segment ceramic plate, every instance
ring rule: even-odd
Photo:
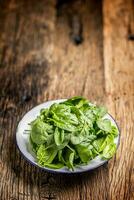
[[[26,159],[32,164],[40,168],[50,172],[61,173],[70,173],[68,174],[77,173],[81,173],[87,171],[92,170],[102,165],[107,162],[107,160],[103,160],[99,157],[97,157],[91,161],[90,161],[88,165],[78,167],[73,171],[69,171],[66,167],[59,169],[52,169],[44,167],[39,166],[36,160],[36,157],[30,148],[28,140],[29,140],[29,135],[27,131],[25,131],[30,129],[30,127],[28,124],[36,118],[39,114],[41,109],[50,107],[53,103],[59,103],[64,101],[67,99],[61,99],[59,100],[54,100],[43,103],[35,107],[25,114],[19,123],[17,128],[16,135],[16,140],[17,146],[20,151],[25,158]],[[110,119],[113,124],[117,127],[119,133],[119,129],[115,121],[111,115],[109,114],[108,114],[104,117]],[[116,137],[114,141],[118,148],[119,142],[119,134],[118,137]]]

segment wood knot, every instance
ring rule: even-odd
[[[114,100],[116,101],[120,99],[120,97],[115,97]]]
[[[128,40],[134,41],[134,34],[128,34]]]
[[[73,41],[75,45],[78,45],[82,43],[83,41],[83,35],[82,37],[83,28],[80,18],[78,15],[73,15],[72,17],[70,27],[71,25],[71,33],[70,33],[72,41]]]
[[[32,96],[31,98],[31,95],[26,94],[22,96],[21,99],[21,103],[27,102],[31,100]]]

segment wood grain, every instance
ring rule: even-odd
[[[43,200],[47,199],[66,200],[134,200],[134,142],[133,138],[134,126],[134,53],[134,42],[128,38],[129,34],[134,34],[134,2],[131,0],[126,1],[122,0],[105,1],[95,0],[84,0],[71,1],[61,0],[42,0],[38,1],[34,0],[30,0],[26,1],[22,0],[5,0],[0,3],[0,127],[0,200]],[[116,118],[121,130],[121,139],[119,148],[115,157],[107,164],[91,172],[76,176],[56,175],[42,171],[32,166],[22,158],[15,145],[15,133],[17,124],[23,115],[32,107],[40,103],[51,99],[66,98],[76,95],[83,95],[92,101],[101,104],[106,104],[112,115]]]
[[[108,0],[105,0],[103,5],[104,21],[104,55],[105,77],[105,85],[107,97],[107,105],[112,114],[115,116],[121,129],[121,139],[119,149],[115,157],[114,162],[110,162],[109,167],[109,183],[110,181],[109,195],[110,199],[116,199],[120,200],[125,199],[125,200],[134,199],[134,169],[133,171],[134,163],[134,141],[133,137],[134,127],[134,116],[133,112],[134,108],[134,45],[133,41],[128,40],[128,35],[134,26],[134,22],[133,18],[134,14],[134,1],[128,1],[127,4],[122,0],[109,2]]]

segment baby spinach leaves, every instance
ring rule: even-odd
[[[48,124],[43,122],[43,121],[38,118],[36,120],[31,123],[31,137],[32,141],[36,144],[42,144],[46,141],[47,141],[48,134],[52,132],[52,126]]]
[[[111,143],[107,145],[103,151],[102,156],[102,158],[107,159],[111,158],[113,155],[114,153],[115,155],[116,149],[116,144],[112,143]]]
[[[46,166],[45,165],[45,164],[49,164],[52,163],[52,162],[57,154],[58,151],[56,150],[54,146],[48,147],[48,148],[44,146],[46,145],[40,145],[40,146],[37,152],[37,157],[39,164]]]
[[[58,104],[55,103],[48,108],[42,109],[39,116],[31,123],[31,127],[29,143],[32,145],[32,148],[37,157],[37,162],[42,166],[50,168],[57,169],[61,168],[65,166],[70,170],[74,170],[76,166],[83,164],[87,164],[92,159],[99,155],[102,159],[107,159],[111,158],[114,154],[116,150],[116,145],[114,142],[115,137],[117,137],[118,133],[117,127],[113,125],[109,119],[105,119],[104,117],[107,111],[104,107],[100,107],[92,104],[86,99],[78,96],[79,97],[74,97]]]

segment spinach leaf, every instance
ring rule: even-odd
[[[79,144],[84,140],[84,136],[80,135],[71,135],[71,138],[70,139],[72,144],[75,145]]]
[[[110,133],[112,131],[112,127],[111,122],[109,119],[99,119],[97,122],[98,127],[102,130]]]
[[[65,166],[70,170],[74,170],[76,166],[79,166],[83,164],[86,164],[97,156],[99,156],[104,159],[108,159],[112,157],[116,150],[116,145],[114,140],[118,135],[118,129],[109,119],[105,119],[105,114],[107,114],[106,108],[98,106],[92,104],[86,99],[82,97],[78,96],[67,100],[58,104],[56,103],[50,106],[50,108],[45,108],[40,111],[40,115],[32,122],[30,124],[31,127],[29,139],[29,143],[32,147],[32,149],[36,155],[38,164],[42,166],[54,169],[59,169]]]
[[[56,127],[54,134],[54,139],[57,146],[59,146],[63,143],[64,139],[64,130],[61,130],[61,131]]]
[[[105,116],[106,113],[107,115],[107,109],[104,107],[100,107],[96,106],[94,110],[93,108],[93,113],[98,117],[96,118],[101,118]]]
[[[75,151],[69,148],[66,148],[65,158],[65,162],[69,169],[74,170],[74,164],[73,161],[74,163]]]
[[[40,145],[39,150],[38,148],[37,155],[38,163],[43,166],[45,166],[45,164],[48,164],[52,163],[52,162],[56,156],[58,151],[53,147],[45,147],[45,145]]]
[[[53,131],[52,128],[52,126],[46,123],[45,123],[38,118],[31,124],[31,134],[30,132],[31,139],[34,143],[38,144],[42,144],[46,141],[47,141],[48,134]]]
[[[87,102],[89,101],[84,98],[80,96],[76,96],[76,97],[71,98],[64,102],[63,103],[67,105],[77,106],[75,107],[79,108],[83,106],[83,105],[89,103]]]
[[[107,135],[109,136],[105,136],[94,141],[93,144],[94,148],[100,153],[101,152],[105,149],[105,147],[111,143],[114,143],[114,139],[113,135]]]
[[[115,137],[119,136],[118,135],[118,129],[114,126],[112,124],[112,127],[111,134]]]
[[[59,162],[63,163],[64,165],[65,163],[65,161],[63,157],[63,150],[59,150],[58,153],[58,158]]]
[[[93,155],[91,149],[92,151],[93,146],[88,143],[82,143],[77,145],[76,144],[76,149],[80,158],[83,163],[87,163],[88,161],[92,159]]]
[[[109,159],[115,154],[116,150],[116,144],[115,143],[111,143],[107,145],[104,150],[102,154],[102,158],[107,159]]]
[[[48,163],[44,164],[44,166],[52,169],[59,169],[64,167],[64,164],[59,162],[60,163],[51,164],[53,163]]]
[[[77,127],[69,123],[64,121],[64,122],[60,120],[55,119],[51,119],[48,121],[53,122],[54,126],[58,127],[59,128],[70,132],[74,132],[77,131]]]

